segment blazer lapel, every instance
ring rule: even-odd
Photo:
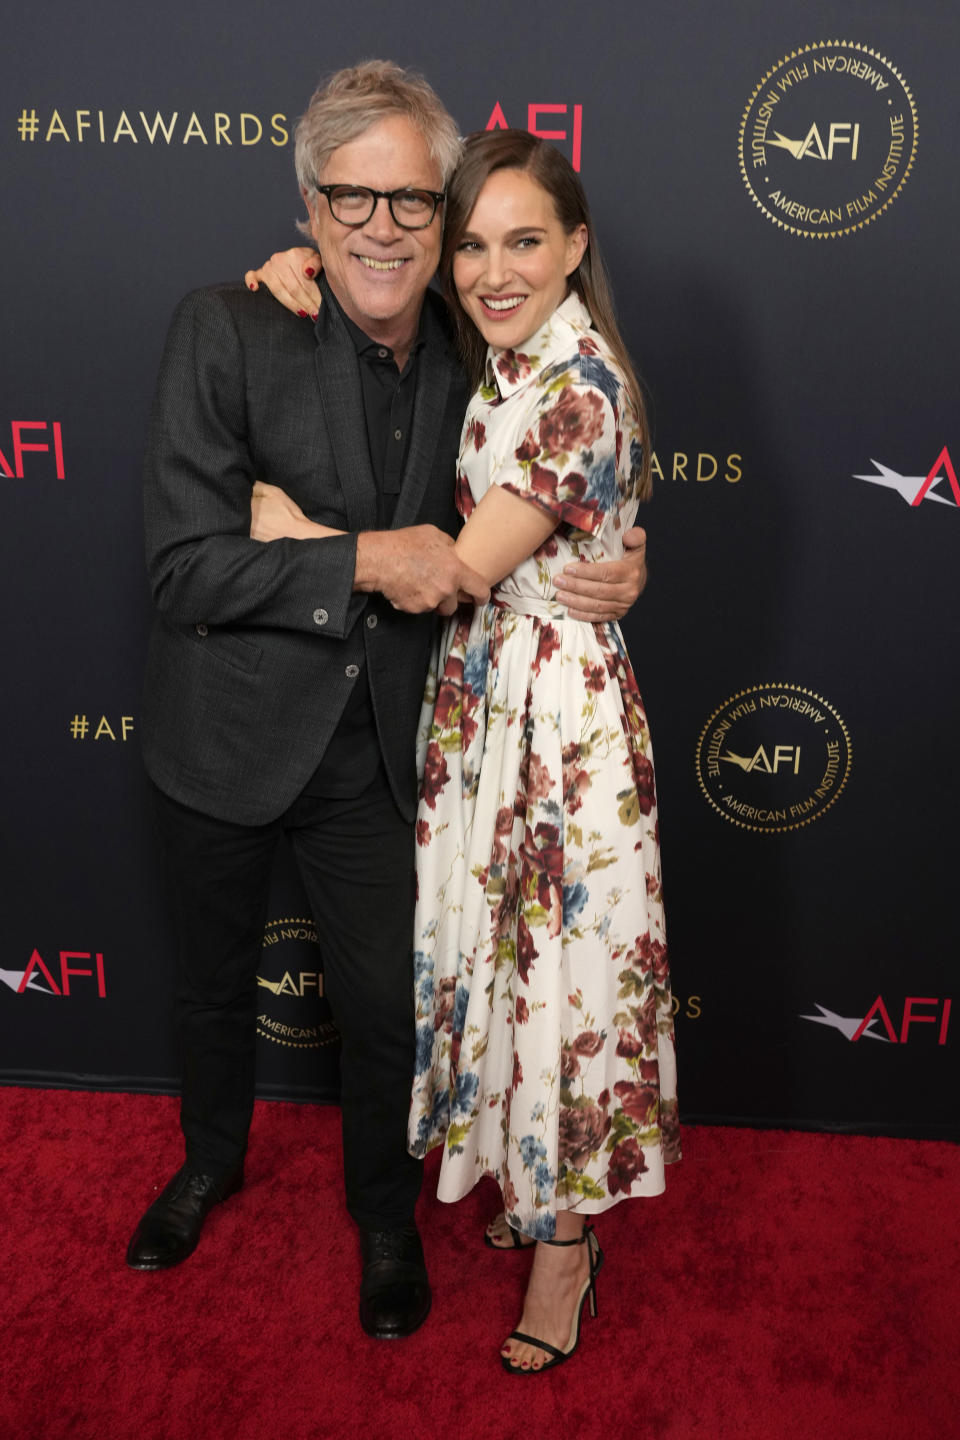
[[[392,528],[396,528],[414,523],[425,491],[431,479],[438,441],[443,429],[443,422],[455,363],[442,328],[432,310],[427,310],[426,342],[419,355],[416,395],[410,442],[401,488]],[[447,482],[452,495],[455,483],[455,474],[452,468]],[[425,297],[425,307],[431,307],[430,294]]]
[[[334,455],[350,532],[375,529],[377,525],[377,490],[370,463],[358,357],[353,343],[342,322],[325,283],[321,280],[324,299],[315,328],[317,339],[315,364],[325,424]]]

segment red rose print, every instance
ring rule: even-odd
[[[505,864],[509,851],[509,842],[513,826],[514,816],[512,808],[507,806],[501,806],[496,815],[491,862],[499,866]]]
[[[653,766],[648,757],[641,754],[634,753],[634,774],[640,812],[647,817],[651,812],[655,803],[655,787]]]
[[[469,485],[467,477],[462,470],[458,470],[455,489],[455,502],[458,513],[465,519],[469,518],[475,507],[475,503]]]
[[[540,418],[539,435],[542,449],[549,455],[570,454],[576,449],[588,450],[603,432],[604,405],[601,396],[592,390],[578,394],[574,387],[567,385],[551,409]]]
[[[560,648],[560,640],[556,629],[550,624],[544,624],[540,629],[537,652],[532,668],[532,672],[535,676],[539,676],[542,663],[550,661],[551,656]]]
[[[472,445],[476,451],[480,451],[485,443],[485,427],[482,421],[474,418],[465,429],[462,441],[463,446]]]
[[[585,679],[585,689],[599,694],[604,690],[606,683],[606,667],[602,665],[594,665],[587,662],[583,667],[583,672]]]
[[[418,819],[416,826],[416,841],[419,846],[425,846],[430,843],[431,835],[429,823],[423,819]]]
[[[523,996],[519,996],[515,1003],[515,1018],[518,1023],[523,1024],[527,1023],[529,1016],[529,1012],[526,1000]]]
[[[644,1047],[638,1038],[621,1028],[619,1032],[619,1038],[616,1050],[616,1055],[631,1059],[636,1058],[643,1054]]]
[[[528,975],[533,962],[538,956],[538,952],[533,942],[533,938],[524,918],[520,916],[518,920],[517,933],[517,965],[519,978],[524,983],[528,983]]]
[[[516,459],[522,463],[528,463],[534,460],[539,456],[540,448],[533,434],[532,430],[528,430],[521,444],[514,452]]]
[[[432,810],[436,808],[436,798],[442,791],[450,777],[445,758],[436,740],[428,743],[421,791],[423,800]]]
[[[545,799],[554,786],[554,782],[540,758],[535,752],[530,752],[526,789],[528,803]]]
[[[559,1116],[558,1137],[559,1159],[575,1169],[582,1168],[593,1154],[599,1150],[610,1128],[610,1121],[605,1111],[590,1101],[573,1106],[561,1106]]]
[[[569,814],[581,808],[583,798],[590,787],[591,782],[588,772],[580,764],[580,745],[576,742],[570,742],[562,751],[562,767],[564,798],[564,805]]]
[[[573,1049],[579,1055],[594,1057],[603,1049],[605,1041],[605,1033],[598,1034],[594,1031],[587,1031],[581,1033],[573,1042]]]
[[[612,1196],[620,1192],[626,1195],[630,1194],[633,1181],[647,1170],[645,1157],[635,1137],[630,1137],[614,1147],[611,1157],[607,1177],[607,1189]]]
[[[569,1045],[564,1043],[561,1054],[561,1079],[570,1081],[580,1075],[579,1058]]]
[[[614,1092],[619,1098],[624,1113],[638,1125],[645,1126],[654,1118],[659,1100],[659,1092],[657,1086],[619,1080],[614,1086]]]

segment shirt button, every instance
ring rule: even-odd
[[[313,620],[316,625],[321,626],[325,625],[328,620],[328,612],[323,608],[318,608],[313,613]]]
[[[402,430],[397,428],[394,432],[394,438],[398,441],[402,439]]]
[[[376,628],[378,621],[378,616],[375,614],[369,614],[366,618],[366,622],[367,628],[372,629]]]
[[[201,637],[206,637],[208,634],[208,626],[204,623],[200,622],[195,627],[197,635]]]
[[[349,678],[354,678],[359,675],[359,666],[355,664],[349,664],[345,670],[345,675]]]
[[[378,349],[378,357],[382,359],[388,358],[389,354],[389,350],[382,347]]]

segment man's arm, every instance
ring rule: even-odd
[[[356,536],[345,535],[298,544],[288,539],[267,547],[250,539],[250,505],[254,477],[246,433],[245,369],[241,343],[227,302],[215,292],[201,291],[188,296],[178,307],[170,327],[149,428],[144,490],[145,530],[148,572],[158,611],[173,623],[261,625],[319,633],[315,613],[325,612],[323,635],[337,639],[349,631],[365,603],[353,590]]]

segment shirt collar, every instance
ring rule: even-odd
[[[507,398],[528,383],[554,361],[568,357],[582,335],[591,329],[592,323],[589,313],[576,291],[571,291],[542,327],[518,350],[510,348],[499,351],[488,345],[486,361],[486,383],[488,387],[496,386],[502,399]]]

